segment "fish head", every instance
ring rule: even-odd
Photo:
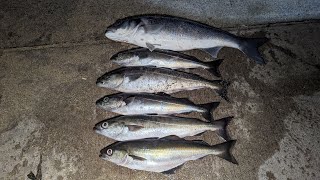
[[[98,123],[93,128],[96,133],[112,138],[115,138],[124,131],[125,127],[123,123],[109,119],[110,120],[105,120]]]
[[[123,142],[117,142],[115,143],[110,145],[104,148],[100,151],[100,155],[98,156],[103,159],[114,163],[118,165],[123,165],[127,162],[128,156],[128,152],[124,149],[118,147],[118,144],[120,144]]]
[[[126,104],[123,99],[122,97],[116,96],[105,96],[96,101],[96,105],[99,107],[108,111],[118,108],[119,108],[126,105]]]
[[[126,53],[119,53],[111,57],[111,61],[121,66],[134,65],[137,63],[135,62],[139,62],[139,57],[132,52],[128,52]]]
[[[105,36],[110,39],[112,40],[126,42],[130,39],[130,37],[134,35],[141,22],[141,20],[133,18],[123,18],[125,19],[120,19],[118,20],[113,24],[108,27],[105,33]]]
[[[96,84],[97,86],[107,88],[115,88],[122,84],[122,83],[124,79],[123,75],[119,74],[107,74],[97,79]]]

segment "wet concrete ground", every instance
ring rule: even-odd
[[[114,141],[95,134],[92,129],[94,124],[105,118],[113,117],[117,114],[103,112],[95,107],[95,100],[114,91],[95,87],[95,80],[106,71],[116,68],[108,59],[118,51],[134,47],[129,45],[109,41],[103,37],[104,28],[112,21],[105,21],[97,14],[93,14],[97,19],[99,25],[90,28],[95,30],[86,29],[87,34],[78,26],[81,37],[73,30],[69,32],[68,27],[77,27],[77,22],[73,19],[70,25],[62,26],[59,17],[47,23],[57,28],[45,25],[33,31],[32,26],[38,21],[30,21],[31,25],[21,26],[17,24],[5,27],[5,31],[13,33],[2,34],[0,59],[0,179],[25,179],[31,170],[35,175],[42,154],[41,170],[43,179],[245,179],[320,179],[320,143],[319,139],[320,117],[320,43],[320,22],[313,22],[282,24],[275,24],[271,26],[256,26],[234,30],[235,34],[251,37],[266,36],[272,40],[261,48],[262,55],[270,62],[264,66],[256,65],[238,50],[225,47],[217,57],[225,59],[220,68],[223,78],[232,83],[229,89],[230,104],[222,100],[221,105],[214,113],[216,119],[232,115],[236,116],[228,128],[232,137],[238,141],[232,152],[240,164],[237,166],[213,156],[209,156],[203,159],[186,163],[175,175],[167,176],[161,174],[131,170],[102,160],[98,157],[100,149]],[[178,97],[188,97],[196,103],[203,103],[221,99],[208,89],[173,94]],[[199,137],[211,144],[220,142],[214,132],[208,132]],[[210,60],[209,56],[198,50],[185,52],[204,60]],[[193,72],[212,79],[206,71],[198,70]],[[46,33],[39,37],[38,31]],[[17,32],[23,32],[20,36]]]

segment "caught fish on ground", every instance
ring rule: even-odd
[[[142,47],[147,48],[151,51],[158,49],[181,51],[196,49],[202,50],[210,54],[211,56],[216,58],[219,51],[224,47],[229,47],[238,49],[247,55],[252,60],[259,64],[266,64],[258,49],[258,48],[269,40],[266,38],[249,38],[239,37],[230,33],[214,27],[201,23],[183,18],[160,15],[141,15],[137,16],[133,16],[118,20],[106,29],[105,36],[111,40],[129,43]]]
[[[209,121],[212,119],[212,115],[213,111],[219,106],[219,102],[214,102],[203,104],[195,104],[191,101],[185,98],[178,98],[165,94],[160,95],[158,94],[135,94],[119,93],[105,96],[96,101],[96,105],[104,110],[114,112],[123,115],[132,115],[155,114],[161,115],[176,114],[196,112],[201,113],[204,118]]]
[[[183,54],[178,52],[161,50],[156,50],[152,51],[152,52],[145,48],[136,48],[134,49],[126,50],[118,53],[111,57],[111,61],[121,66],[129,67],[136,66],[149,66],[166,68],[173,69],[191,69],[200,68],[205,69],[217,77],[221,76],[218,68],[222,61],[222,59],[208,62],[201,61],[195,57]]]
[[[113,89],[121,92],[132,93],[173,93],[185,90],[192,90],[205,88],[209,88],[214,90],[223,98],[228,101],[227,94],[227,88],[228,84],[224,81],[220,80],[208,80],[198,75],[193,74],[175,70],[165,68],[143,67],[128,67],[126,68],[120,68],[110,72],[108,72],[99,78],[98,78],[96,82],[97,86],[107,88]]]
[[[226,128],[229,123],[233,117],[229,117],[218,120],[213,120],[210,122],[205,122],[198,119],[192,118],[187,118],[172,116],[145,115],[137,115],[135,116],[120,116],[108,119],[100,122],[95,125],[94,129],[96,133],[100,134],[118,141],[122,141],[135,140],[149,138],[162,138],[167,136],[174,135],[183,138],[189,136],[193,136],[201,134],[207,131],[215,131],[223,140],[228,141],[229,137]]]
[[[100,151],[100,157],[105,160],[112,162],[118,165],[132,169],[156,172],[168,173],[168,174],[172,173],[186,162],[191,160],[195,160],[210,155],[214,155],[224,159],[235,164],[237,164],[236,160],[230,152],[231,147],[232,148],[236,141],[234,140],[212,146],[201,140],[189,141],[178,138],[166,137],[161,139],[145,139],[141,140],[117,142],[106,147]]]

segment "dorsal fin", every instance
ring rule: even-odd
[[[194,142],[205,145],[210,146],[208,143],[202,140],[193,140],[193,142]]]

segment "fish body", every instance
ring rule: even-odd
[[[189,141],[181,139],[177,139],[175,140],[167,137],[160,139],[148,139],[132,141],[117,142],[108,146],[100,151],[100,156],[102,159],[110,161],[118,165],[126,167],[132,169],[156,172],[161,172],[165,173],[182,165],[186,162],[192,160],[196,160],[200,158],[204,157],[208,155],[215,155],[233,163],[237,164],[237,162],[233,156],[231,155],[230,150],[234,145],[235,141],[230,141],[220,144],[211,146],[203,141]]]
[[[121,141],[135,140],[149,138],[162,138],[168,136],[174,135],[183,138],[188,136],[192,136],[200,134],[206,131],[216,131],[220,137],[224,140],[229,140],[228,136],[226,132],[226,127],[232,118],[232,117],[225,118],[209,122],[205,122],[198,119],[191,118],[187,118],[172,116],[142,115],[135,116],[120,116],[105,120],[100,122],[95,125],[94,129],[97,133],[116,140]]]
[[[204,104],[195,104],[191,101],[187,99],[183,98],[176,98],[169,95],[142,94],[135,94],[119,93],[106,96],[97,100],[96,105],[104,110],[114,112],[123,115],[138,115],[155,114],[162,115],[175,114],[195,112],[201,113],[206,120],[212,120],[212,112],[219,104],[219,102],[215,102]]]
[[[126,68],[121,68],[107,73],[100,77],[96,82],[97,86],[101,87],[110,88],[121,92],[130,93],[173,93],[185,90],[192,90],[196,89],[209,88],[214,90],[221,96],[227,100],[226,93],[226,88],[227,84],[221,80],[215,80],[211,81],[197,75],[165,68],[141,67],[130,67]]]
[[[111,61],[121,66],[129,67],[136,66],[150,66],[163,68],[176,69],[190,69],[199,68],[206,69],[210,72],[217,77],[221,77],[218,68],[222,60],[219,60],[207,62],[203,62],[195,57],[172,51],[156,50],[152,51],[152,52],[145,48],[136,48],[120,52],[115,55],[111,57]]]
[[[147,48],[152,51],[156,49],[160,49],[178,51],[183,51],[195,49],[205,50],[215,58],[222,47],[229,47],[239,49],[257,63],[262,64],[266,63],[258,51],[258,47],[265,43],[268,39],[264,38],[259,38],[253,39],[238,37],[232,34],[217,28],[201,23],[183,18],[159,15],[142,15],[138,16],[133,16],[118,20],[113,24],[107,28],[105,35],[109,39],[117,41],[130,43],[142,47]]]

